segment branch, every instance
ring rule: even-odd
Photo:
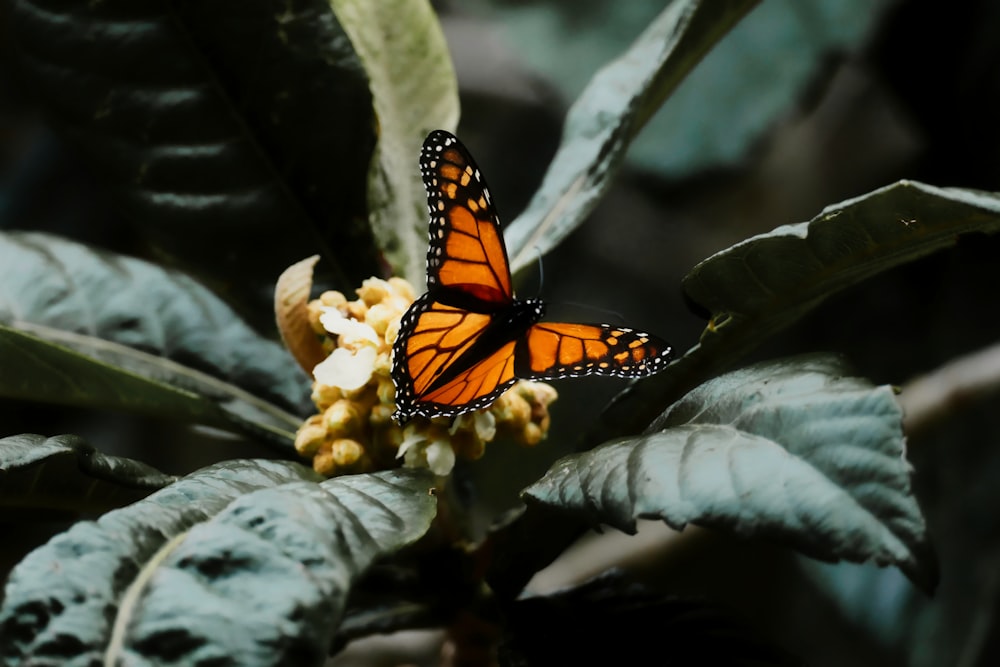
[[[903,386],[898,399],[904,411],[904,430],[908,435],[912,435],[957,411],[961,410],[1000,389],[1000,342],[975,353],[956,359],[925,375],[918,377]]]

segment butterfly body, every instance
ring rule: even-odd
[[[631,329],[605,324],[541,322],[546,307],[541,300],[514,298],[508,260],[498,217],[488,190],[470,154],[453,135],[437,129],[426,138],[420,160],[431,219],[427,267],[427,292],[414,302],[403,317],[393,351],[392,377],[396,387],[396,422],[404,423],[414,416],[452,416],[488,406],[518,379],[552,379],[594,374],[641,378],[663,369],[669,360],[671,349],[664,341]]]

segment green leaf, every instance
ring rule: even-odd
[[[140,575],[144,590],[125,597],[107,655],[160,664],[170,659],[179,664],[190,664],[227,655],[240,665],[304,663],[320,665],[332,641],[352,584],[376,558],[392,553],[422,536],[430,525],[436,505],[429,492],[434,480],[427,471],[402,470],[340,478],[319,484],[290,484],[242,498],[208,523],[192,529],[181,542],[164,546],[162,564],[150,563]]]
[[[5,371],[0,377],[0,395],[56,403],[110,407],[190,419],[229,429],[248,429],[288,443],[300,420],[269,401],[304,412],[308,403],[309,381],[279,344],[261,338],[210,292],[186,276],[137,260],[100,251],[47,234],[0,232],[0,357]]]
[[[960,235],[1000,231],[1000,194],[932,186],[913,181],[902,181],[829,207],[809,222],[784,226],[746,240],[699,263],[683,280],[684,292],[696,306],[711,314],[711,321],[697,344],[660,374],[634,386],[629,401],[619,401],[604,414],[602,427],[592,434],[598,443],[621,434],[623,425],[648,424],[664,404],[664,397],[676,397],[727,367],[779,331],[794,323],[835,293],[889,269],[955,245]]]
[[[0,357],[4,364],[4,372],[0,376],[0,395],[45,402],[88,407],[107,407],[205,424],[229,431],[245,432],[283,450],[290,451],[295,431],[300,422],[296,417],[243,391],[208,376],[157,357],[104,341],[32,325],[29,332],[0,325]]]
[[[538,191],[522,214],[508,226],[505,236],[514,272],[534,262],[537,252],[546,253],[583,222],[609,186],[621,163],[628,146],[652,115],[699,61],[726,32],[757,4],[760,0],[679,0],[669,4],[625,53],[599,71],[568,113],[560,146]]]
[[[637,169],[676,178],[713,168],[736,168],[753,155],[752,151],[768,138],[768,132],[802,107],[803,99],[819,92],[837,70],[830,65],[847,54],[863,52],[893,3],[889,0],[772,0],[764,2],[735,27],[704,59],[645,128],[629,150],[628,162]]]
[[[224,660],[240,665],[320,664],[325,656],[352,584],[376,557],[388,555],[423,535],[435,513],[435,498],[428,493],[434,482],[428,471],[400,470],[316,482],[314,473],[296,464],[244,461],[208,467],[128,508],[109,513],[96,522],[80,524],[29,555],[11,574],[0,619],[1,654],[18,660],[57,661],[70,655],[79,661],[105,660],[110,664],[190,664]]]
[[[407,599],[405,590],[400,590],[400,581],[380,582],[388,585],[375,600],[372,595],[365,595],[366,588],[370,586],[371,569],[362,582],[352,590],[350,599],[330,649],[331,654],[338,653],[354,640],[414,630],[418,628],[438,628],[448,623],[454,611],[441,604],[441,585],[450,585],[442,580],[430,580],[414,570],[410,580],[420,580],[427,592],[417,600]]]
[[[269,322],[269,290],[281,270],[304,257],[320,252],[329,275],[348,287],[378,272],[379,262],[367,210],[367,179],[377,128],[367,76],[328,4],[322,0],[302,0],[293,4],[227,1],[206,3],[68,3],[52,0],[14,2],[10,18],[11,47],[23,78],[45,104],[54,122],[86,162],[104,177],[116,195],[119,208],[159,251],[177,260],[232,298],[262,327]]]
[[[722,344],[723,339],[750,329],[766,334],[797,319],[826,297],[890,268],[955,245],[960,234],[1000,232],[1000,194],[932,186],[913,181],[901,181],[862,196],[828,207],[812,221],[782,227],[749,239],[712,256],[697,265],[684,280],[683,289],[692,300],[713,314],[714,326],[707,336],[713,345]]]
[[[937,580],[936,561],[927,539],[925,523],[910,489],[910,465],[905,461],[902,413],[889,386],[874,387],[863,379],[846,376],[842,364],[829,357],[809,357],[759,364],[706,382],[669,408],[644,436],[613,441],[587,453],[564,458],[524,493],[528,500],[632,533],[636,518],[659,518],[678,530],[690,522],[726,529],[744,536],[759,535],[779,539],[816,558],[896,565],[924,590],[932,590]]]
[[[372,226],[386,256],[398,275],[406,276],[416,286],[424,283],[427,228],[426,197],[417,163],[422,140],[431,130],[439,128],[453,131],[459,118],[458,87],[447,44],[430,3],[425,0],[329,0],[334,13],[349,37],[369,79],[379,130],[375,153],[370,165],[368,198]]]
[[[315,473],[299,464],[268,461],[241,461],[216,464],[200,470],[130,506],[107,513],[96,521],[80,522],[29,554],[11,573],[4,592],[4,603],[0,610],[0,655],[8,662],[64,663],[71,659],[80,664],[99,663],[124,594],[144,566],[166,542],[223,511],[233,501],[255,490],[306,479],[317,479]]]
[[[52,511],[74,515],[82,513],[99,513],[134,502],[175,481],[175,477],[164,474],[145,464],[131,459],[102,454],[77,436],[65,435],[50,437],[33,434],[21,434],[0,439],[0,506],[6,507],[9,521],[25,520],[25,509]]]
[[[1000,232],[1000,196],[993,193],[931,186],[912,181],[903,181],[829,207],[810,222],[780,227],[742,242],[699,263],[685,278],[682,286],[690,300],[712,314],[712,322],[688,356],[733,359],[805,315],[831,295],[886,270],[955,245],[960,234]]]

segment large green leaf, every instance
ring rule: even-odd
[[[29,326],[27,331],[0,325],[0,357],[4,364],[4,372],[0,376],[0,395],[77,406],[114,408],[175,419],[180,419],[253,435],[289,453],[299,419],[269,403],[207,375],[126,346],[37,326]]]
[[[11,573],[0,618],[0,654],[13,661],[151,664],[192,664],[223,661],[240,665],[322,664],[352,583],[376,557],[390,553],[422,536],[434,515],[433,479],[427,471],[394,471],[316,482],[312,472],[296,464],[247,460],[210,466],[125,509],[113,511],[96,522],[81,523],[32,553]]]
[[[175,481],[173,476],[164,474],[139,461],[102,454],[77,436],[62,435],[49,438],[33,433],[0,438],[0,507],[4,507],[9,521],[24,520],[28,509],[71,514],[102,512],[134,502]]]
[[[545,253],[556,245],[583,221],[609,186],[630,143],[646,122],[697,63],[727,31],[757,4],[760,0],[678,0],[671,3],[649,26],[625,53],[598,72],[567,115],[561,144],[538,191],[525,210],[506,230],[505,237],[514,271],[534,262],[537,252]]]
[[[669,408],[645,436],[614,441],[586,453],[564,458],[524,493],[527,500],[595,522],[632,532],[637,518],[659,518],[678,530],[690,522],[727,529],[743,536],[761,535],[787,542],[806,554],[825,560],[873,561],[881,565],[894,564],[925,590],[932,590],[937,580],[936,561],[927,539],[925,523],[910,489],[911,468],[904,458],[902,413],[889,386],[875,387],[863,379],[846,376],[844,367],[831,357],[811,357],[759,364],[706,382]]]
[[[634,384],[604,411],[599,421],[583,437],[581,448],[588,448],[646,427],[663,410],[663,406],[727,367],[770,336],[820,304],[825,297],[884,270],[955,244],[960,234],[993,233],[1000,227],[1000,198],[997,194],[931,186],[907,180],[830,207],[810,222],[780,228],[748,240],[710,257],[693,270],[685,284],[691,298],[715,315],[700,342],[660,374]],[[490,540],[504,543],[490,577],[493,587],[515,595],[537,569],[546,566],[579,534],[582,524],[568,519],[545,533],[546,518],[528,508],[520,517],[498,530]]]
[[[595,443],[619,436],[626,430],[650,423],[665,403],[721,371],[779,331],[793,324],[830,296],[886,270],[955,245],[960,235],[997,232],[1000,228],[1000,194],[934,186],[912,181],[902,181],[829,207],[809,222],[784,226],[746,240],[704,260],[687,275],[682,286],[690,300],[712,317],[697,344],[660,374],[637,384],[630,391],[630,400],[615,402],[603,416],[602,426],[589,434]]]
[[[458,90],[448,48],[432,8],[426,0],[330,0],[331,7],[349,37],[369,79],[379,130],[374,158],[371,163],[368,194],[374,232],[397,275],[405,276],[417,286],[424,283],[427,227],[426,197],[416,160],[423,140],[429,131],[439,128],[454,130],[459,116]]]
[[[106,514],[95,522],[80,522],[31,553],[14,569],[6,585],[3,606],[0,610],[0,653],[6,662],[25,662],[31,659],[40,663],[91,664],[103,653],[123,595],[141,570],[167,541],[216,515],[236,499],[254,490],[315,477],[311,470],[297,464],[266,461],[245,461],[217,464],[198,471],[132,505]]]
[[[404,16],[384,12],[377,23],[353,23],[347,31],[325,0],[300,0],[292,4],[252,0],[212,2],[127,2],[67,3],[54,0],[19,0],[10,12],[12,48],[25,80],[34,88],[62,133],[113,187],[121,210],[152,243],[240,303],[258,326],[267,326],[269,287],[285,267],[311,254],[322,254],[321,275],[348,289],[380,271],[379,249],[369,221],[369,166],[380,131],[409,132],[419,144],[420,127],[390,127],[395,120],[377,116],[372,96],[388,94],[380,74],[369,75],[351,43],[396,19],[395,29],[407,32],[407,39],[381,39],[381,57],[398,63],[413,55],[413,43],[420,42],[435,54],[440,51],[440,31],[432,17],[413,23],[413,9]],[[440,90],[429,84],[389,100],[420,108]],[[430,81],[452,78],[449,65],[438,59],[422,60],[420,75]],[[405,174],[416,173],[416,149],[406,155]],[[394,172],[392,185],[406,179]]]
[[[213,294],[186,276],[137,260],[97,250],[47,234],[0,232],[0,357],[5,371],[0,376],[0,395],[41,401],[123,408],[206,421],[223,428],[250,427],[286,434],[295,430],[298,420],[278,406],[304,411],[308,403],[309,381],[280,345],[260,337]]]
[[[913,181],[902,181],[829,207],[809,222],[785,226],[749,239],[704,260],[685,277],[683,287],[689,298],[712,314],[713,323],[701,341],[703,347],[729,346],[739,337],[762,338],[796,320],[828,296],[890,268],[955,245],[960,234],[1000,232],[1000,194],[932,186]]]

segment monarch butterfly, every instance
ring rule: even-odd
[[[506,250],[497,213],[484,180],[467,149],[450,133],[436,129],[425,139],[419,160],[430,213],[429,247],[427,255],[427,291],[404,313],[393,349],[392,378],[396,388],[396,410],[392,416],[400,425],[415,416],[453,416],[488,406],[518,379],[552,379],[593,374],[635,378],[651,375],[665,368],[673,350],[664,341],[632,329],[606,324],[540,322],[546,307],[540,299],[515,300]]]

